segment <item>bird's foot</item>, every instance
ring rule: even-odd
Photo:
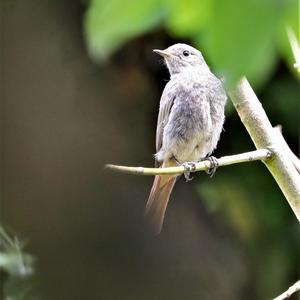
[[[207,169],[206,173],[211,176],[209,177],[211,178],[213,177],[219,165],[217,158],[213,156],[210,156],[205,159],[205,160],[209,160],[210,162],[210,166],[208,170]]]
[[[191,172],[195,172],[196,170],[196,163],[194,162],[186,162],[181,165],[183,166],[185,170],[184,172],[184,176],[186,180],[186,182],[190,181],[194,178],[190,175]]]

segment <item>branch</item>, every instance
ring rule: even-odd
[[[283,136],[282,131],[282,126],[280,125],[276,125],[274,128],[278,135],[278,139],[280,139],[280,143],[285,147],[285,151],[287,155],[291,160],[294,166],[298,172],[299,174],[300,172],[300,160],[292,151],[289,147]]]
[[[264,162],[276,181],[286,198],[297,218],[300,222],[300,176],[293,164],[290,158],[286,153],[283,141],[278,138],[278,134],[273,128],[261,104],[255,94],[246,78],[242,78],[233,91],[229,92],[232,101],[240,117],[242,122],[246,128],[257,149],[270,149],[274,154],[272,159],[263,161]]]
[[[107,164],[106,168],[116,171],[129,174],[142,175],[163,175],[172,174],[177,175],[184,174],[185,170],[184,166],[169,167],[163,168],[155,168],[135,167],[115,165],[111,164]],[[272,156],[272,152],[267,149],[260,149],[258,150],[244,153],[235,155],[221,157],[221,158],[217,159],[219,166],[225,166],[239,163],[246,162],[261,160],[269,160]],[[211,162],[208,160],[195,163],[195,171],[193,172],[199,171],[203,171],[208,170],[211,166]]]
[[[286,291],[282,294],[272,300],[281,300],[285,299],[289,297],[294,293],[300,290],[300,280],[299,280]]]

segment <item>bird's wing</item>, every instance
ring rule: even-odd
[[[162,146],[163,132],[165,125],[167,124],[171,109],[173,105],[175,98],[176,98],[175,94],[175,89],[170,80],[166,86],[161,97],[160,103],[160,107],[159,111],[157,124],[156,139],[156,151],[158,152]]]

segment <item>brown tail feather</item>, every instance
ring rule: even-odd
[[[145,211],[145,215],[149,221],[150,229],[154,234],[159,234],[161,230],[163,222],[166,209],[169,199],[172,190],[176,181],[176,176],[171,176],[166,175],[162,176],[155,176],[154,182],[146,206]]]

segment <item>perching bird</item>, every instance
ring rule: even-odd
[[[200,51],[186,44],[176,44],[164,50],[152,50],[163,57],[170,74],[170,80],[166,85],[160,100],[160,105],[158,117],[156,136],[156,152],[155,157],[156,161],[160,167],[168,167],[180,164],[184,165],[188,174],[190,170],[189,167],[193,165],[189,162],[197,162],[209,156],[216,147],[223,127],[224,119],[224,108],[226,103],[227,97],[221,80],[212,73],[204,60]],[[146,207],[145,213],[154,234],[159,234],[161,230],[167,205],[172,190],[176,181],[177,175],[166,175],[160,176],[156,175],[154,181]]]

